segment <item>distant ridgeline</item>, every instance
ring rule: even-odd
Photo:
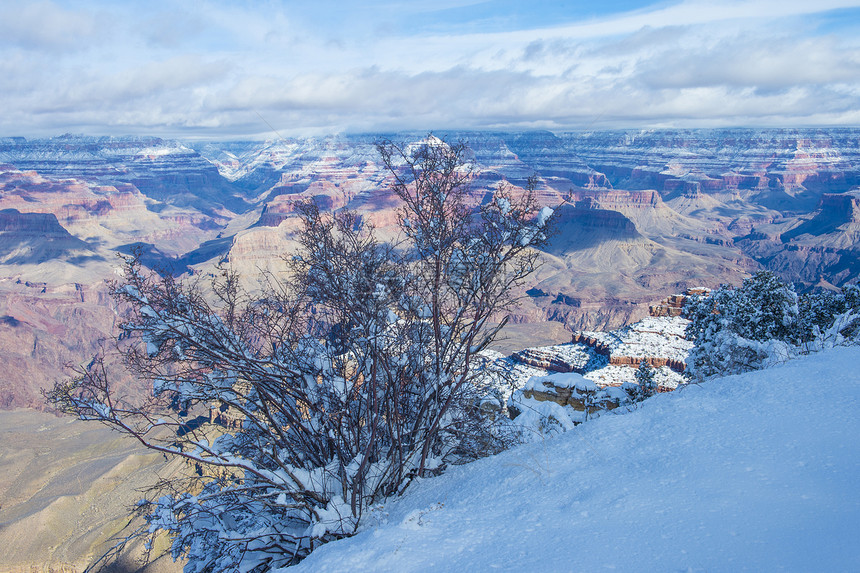
[[[677,373],[684,367],[676,356],[643,356],[607,346],[590,332],[617,329],[648,316],[677,317],[683,293],[654,306],[656,296],[734,283],[764,267],[804,291],[840,287],[860,275],[860,129],[717,129],[713,130],[637,130],[570,132],[437,132],[445,140],[467,142],[475,170],[468,199],[473,206],[487,202],[502,180],[519,193],[530,176],[537,175],[537,201],[556,210],[556,232],[544,249],[545,265],[512,317],[511,323],[560,322],[612,367],[633,366],[639,358]],[[427,133],[358,134],[233,142],[180,142],[151,137],[93,137],[69,135],[43,139],[0,138],[0,358],[17,374],[0,386],[0,407],[32,406],[40,400],[38,388],[61,376],[58,365],[73,359],[70,344],[89,348],[110,329],[114,313],[95,296],[73,305],[52,295],[52,288],[78,284],[87,292],[105,292],[105,280],[116,279],[117,254],[138,253],[143,264],[165,273],[207,275],[224,262],[253,282],[266,272],[280,273],[284,254],[295,248],[296,205],[311,200],[325,212],[348,208],[384,232],[396,227],[398,205],[374,144],[385,138],[401,142],[420,141]],[[521,347],[533,345],[538,336],[519,334]],[[45,293],[20,287],[26,284],[46,284]]]

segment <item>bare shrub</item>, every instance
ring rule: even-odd
[[[549,210],[537,210],[531,186],[515,198],[503,184],[488,204],[470,207],[466,195],[473,176],[464,144],[450,145],[432,138],[423,144],[404,147],[388,142],[378,146],[383,163],[393,176],[393,190],[402,202],[399,244],[381,242],[360,217],[350,212],[324,213],[309,203],[301,211],[304,226],[288,279],[271,281],[264,294],[251,296],[240,288],[238,277],[227,271],[213,283],[214,301],[196,284],[147,272],[135,258],[126,262],[124,281],[113,288],[114,297],[132,310],[121,327],[115,348],[126,368],[152,386],[152,396],[138,402],[115,391],[104,356],[97,356],[71,380],[54,388],[47,398],[55,405],[82,418],[100,421],[133,437],[150,449],[187,459],[197,473],[186,481],[165,483],[139,507],[148,520],[148,532],[166,531],[171,535],[173,556],[187,558],[186,572],[259,571],[295,564],[321,543],[352,534],[371,505],[403,491],[413,479],[501,449],[505,441],[477,408],[480,401],[476,355],[494,339],[515,299],[511,290],[536,268],[535,245],[543,242]]]

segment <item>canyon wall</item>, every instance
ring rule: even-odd
[[[840,286],[856,279],[860,266],[858,251],[860,199],[860,130],[708,130],[490,133],[456,132],[438,134],[450,141],[465,141],[475,172],[468,201],[474,206],[487,200],[502,181],[516,193],[535,175],[538,202],[556,209],[555,232],[541,255],[543,264],[522,291],[522,303],[510,319],[517,326],[555,321],[569,331],[617,328],[647,316],[649,307],[667,296],[694,286],[715,287],[766,267],[804,288]],[[251,286],[262,272],[283,272],[282,257],[295,248],[296,204],[310,199],[324,210],[351,208],[388,238],[396,234],[398,200],[390,191],[392,177],[381,166],[375,144],[387,138],[404,143],[418,141],[427,134],[367,134],[252,142],[185,143],[145,137],[99,138],[69,135],[47,139],[0,138],[0,278],[8,294],[0,331],[0,354],[18,382],[7,379],[5,388],[21,387],[20,396],[7,389],[0,406],[38,405],[33,390],[62,375],[61,362],[83,358],[93,347],[92,341],[108,333],[113,315],[107,302],[105,281],[117,278],[118,255],[139,251],[146,264],[178,274],[210,275],[216,263],[226,263],[242,271]],[[100,292],[93,303],[67,300],[57,294],[73,285]],[[79,321],[76,344],[47,326]],[[39,310],[41,319],[23,311],[24,306]],[[38,353],[49,345],[67,349]]]
[[[409,144],[427,136],[414,134],[349,135],[256,142],[180,142],[144,137],[108,138],[67,135],[48,139],[0,138],[0,411],[0,429],[15,451],[1,452],[0,537],[10,550],[1,570],[73,571],[88,563],[117,528],[122,504],[134,502],[129,488],[150,483],[160,461],[79,425],[31,411],[45,408],[40,391],[71,374],[67,366],[85,364],[114,333],[118,313],[109,296],[111,280],[121,280],[119,255],[138,252],[145,265],[205,283],[223,263],[241,272],[250,290],[265,273],[283,278],[284,258],[296,248],[297,202],[313,201],[324,210],[349,208],[374,225],[384,237],[396,237],[398,201],[391,191],[392,177],[382,166],[374,144],[387,138]],[[653,313],[674,318],[682,301],[669,296],[691,288],[733,283],[764,267],[805,289],[838,287],[856,281],[860,270],[860,129],[806,130],[695,130],[556,133],[438,133],[448,140],[468,143],[475,174],[467,201],[472,207],[488,200],[501,182],[518,194],[535,175],[537,201],[556,210],[554,233],[540,254],[542,264],[523,288],[508,331],[517,339],[503,341],[508,350],[569,341],[576,331],[582,352],[561,356],[535,348],[519,353],[523,362],[558,371],[581,371],[600,362],[606,372],[602,385],[628,378],[643,356],[672,375],[683,368],[679,335],[654,337],[647,327],[627,329],[621,348],[597,331],[621,328]],[[72,525],[79,534],[74,540],[55,533]],[[131,380],[116,380],[137,392],[148,391]],[[113,499],[111,508],[101,508],[95,500]]]

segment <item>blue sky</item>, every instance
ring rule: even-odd
[[[0,136],[40,136],[64,133],[135,134],[197,138],[269,137],[273,128],[284,135],[405,129],[582,129],[672,127],[860,125],[860,0],[669,1],[653,3],[624,0],[596,2],[557,1],[381,0],[338,2],[333,0],[136,2],[0,1]]]

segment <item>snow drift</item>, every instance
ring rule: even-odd
[[[860,418],[857,414],[860,403],[860,347],[832,349],[767,370],[726,377],[651,398],[630,413],[605,415],[562,435],[451,470],[441,477],[419,481],[404,497],[378,509],[359,535],[323,546],[292,571],[598,571],[737,571],[741,570],[844,571],[860,569]]]

